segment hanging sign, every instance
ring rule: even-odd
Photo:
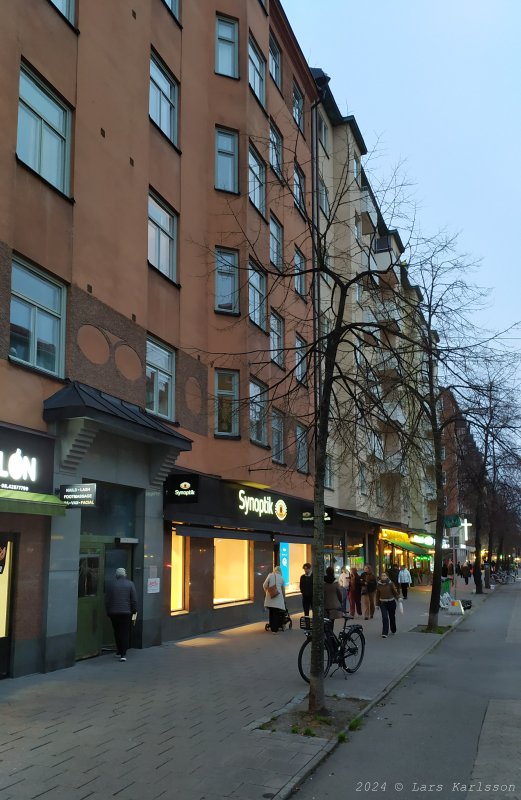
[[[78,507],[96,507],[96,483],[85,483],[87,484],[60,485],[60,498],[69,508]]]

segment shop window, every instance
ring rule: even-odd
[[[214,605],[222,605],[251,600],[251,592],[250,588],[251,578],[250,555],[251,543],[245,540],[227,539],[216,539],[214,541]]]
[[[100,558],[99,554],[80,553],[78,584],[78,598],[97,596],[100,563]]]
[[[0,537],[0,639],[7,637],[9,625],[9,595],[11,576],[12,548],[12,543],[5,537]]]
[[[280,553],[281,567],[285,583],[285,594],[298,593],[300,590],[300,576],[303,574],[302,565],[310,560],[310,547],[305,544],[280,544]]]
[[[170,609],[171,613],[179,612],[185,609],[185,598],[184,594],[185,574],[185,544],[186,538],[183,536],[178,536],[174,529],[172,532],[171,555],[171,580]]]

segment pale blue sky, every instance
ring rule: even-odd
[[[490,287],[492,307],[484,314],[482,323],[498,329],[521,319],[521,279],[519,270],[521,161],[521,0],[323,0],[281,0],[309,66],[320,67],[331,76],[330,86],[342,113],[354,113],[369,150],[379,141],[380,158],[371,167],[386,174],[403,159],[408,178],[414,182],[422,231],[428,235],[445,228],[452,233],[460,232],[460,250],[483,262],[471,282]]]

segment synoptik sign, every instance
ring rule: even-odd
[[[266,516],[275,516],[279,521],[283,521],[287,516],[288,511],[286,503],[280,498],[275,500],[269,495],[265,495],[260,497],[249,495],[242,489],[238,491],[239,509],[246,515],[253,514],[259,517]]]

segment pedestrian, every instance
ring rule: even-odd
[[[365,621],[374,617],[377,581],[371,566],[366,564],[360,577],[361,585],[361,601]]]
[[[338,580],[342,597],[342,608],[343,612],[347,612],[346,611],[348,596],[348,592],[350,579],[349,572],[346,567],[342,567]]]
[[[358,612],[361,617],[362,613],[361,600],[361,584],[360,577],[356,568],[351,566],[350,571],[350,576],[348,592],[350,611],[350,615],[354,618]]]
[[[313,577],[311,573],[311,563],[304,563],[303,566],[304,573],[300,578],[300,590],[302,597],[302,603],[304,614],[305,616],[309,616],[310,609],[312,605],[313,593]]]
[[[466,561],[461,567],[461,575],[465,581],[465,585],[468,585],[469,581],[470,573],[470,565],[468,561]]]
[[[137,595],[134,583],[127,576],[126,570],[122,567],[118,567],[115,573],[115,578],[108,584],[105,595],[105,601],[106,613],[110,618],[113,628],[116,647],[116,655],[121,662],[126,662],[126,654],[130,644],[131,621],[135,621],[137,610]]]
[[[277,565],[268,575],[263,584],[263,588],[265,592],[264,606],[268,609],[269,615],[269,626],[272,633],[276,634],[283,625],[284,614],[286,609],[284,590],[284,581],[282,575],[281,568]]]
[[[399,572],[398,577],[398,583],[401,590],[402,596],[405,601],[407,599],[409,586],[411,584],[412,580],[410,572],[405,565],[402,565]]]
[[[390,626],[391,635],[396,633],[396,614],[397,600],[399,596],[398,590],[393,582],[389,578],[386,572],[382,572],[377,582],[376,597],[376,605],[380,608],[382,616],[382,638],[387,638]]]
[[[331,620],[333,629],[335,619],[342,618],[342,596],[339,585],[336,581],[333,567],[327,567],[324,578],[324,606],[326,618]]]
[[[394,563],[387,571],[387,574],[390,580],[396,585],[398,585],[398,580],[399,568],[398,564]]]

